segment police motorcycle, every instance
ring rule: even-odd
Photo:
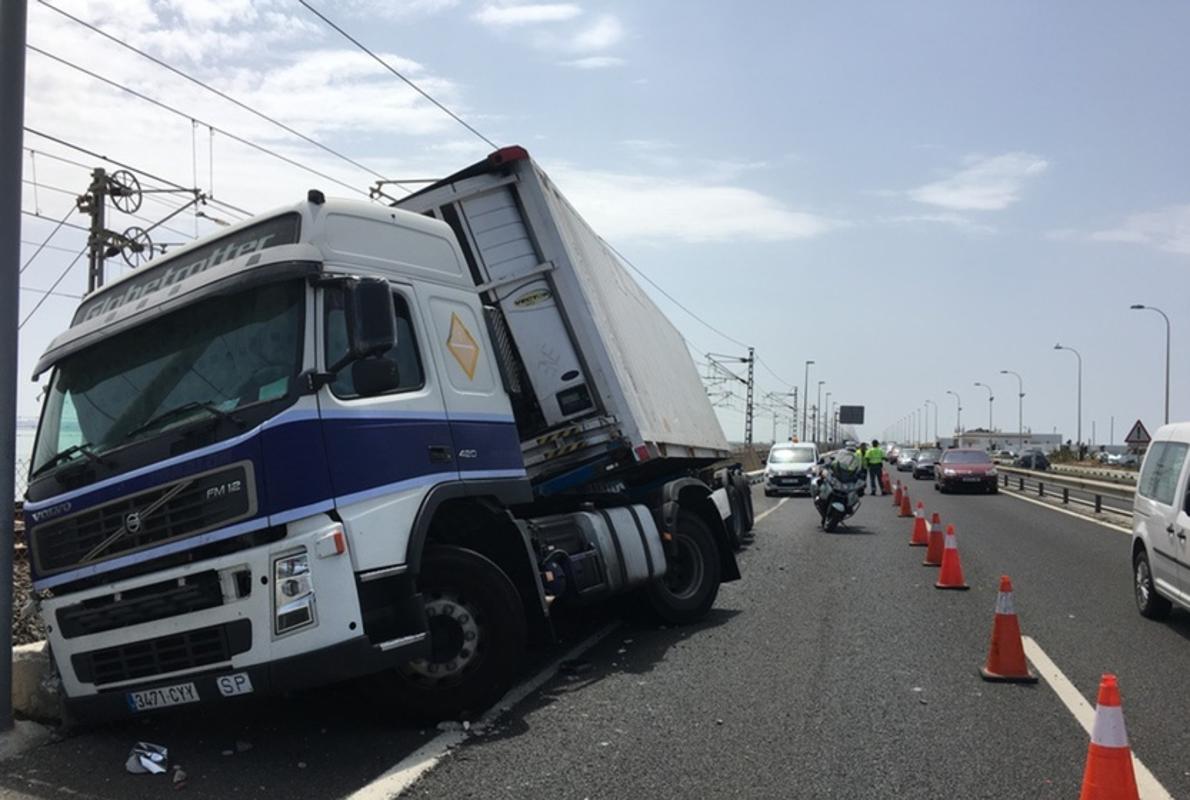
[[[818,475],[811,481],[811,492],[814,504],[821,518],[821,526],[828,532],[833,532],[841,522],[855,513],[860,506],[860,497],[865,493],[865,472],[862,460],[854,452],[842,451],[819,461]]]

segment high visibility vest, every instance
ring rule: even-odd
[[[885,459],[885,454],[881,448],[877,447],[872,447],[867,450],[865,458],[867,464],[872,465],[882,464]]]

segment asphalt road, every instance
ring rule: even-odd
[[[913,494],[956,526],[969,592],[934,590],[935,569],[921,567],[922,549],[908,547],[909,521],[897,518],[888,498],[868,498],[856,518],[837,534],[822,533],[807,498],[790,499],[758,524],[754,541],[740,557],[745,580],[724,586],[712,616],[696,627],[669,630],[628,622],[584,656],[591,669],[558,676],[503,717],[497,727],[459,747],[408,793],[417,798],[821,797],[882,798],[1074,797],[1078,794],[1088,737],[1050,687],[986,684],[976,675],[986,655],[999,574],[1012,575],[1022,626],[1092,704],[1101,671],[1119,674],[1133,749],[1174,797],[1190,797],[1190,727],[1185,724],[1190,614],[1177,613],[1165,624],[1141,619],[1132,604],[1126,535],[1007,496],[941,496],[921,480]],[[364,785],[435,735],[375,711],[353,686],[277,700],[251,702],[232,712],[178,714],[76,734],[0,767],[0,797],[156,797],[171,790],[168,778],[125,775],[122,763],[137,738],[166,744],[190,776],[183,792],[200,797],[255,796],[340,797]],[[575,642],[601,621],[574,622],[568,638]],[[756,492],[758,513],[776,505]],[[239,753],[236,740],[253,745]]]

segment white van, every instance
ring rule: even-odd
[[[783,492],[810,491],[810,480],[813,476],[818,460],[818,453],[816,445],[812,443],[781,443],[773,446],[769,453],[764,473],[764,490],[766,496],[772,496]]]
[[[1136,603],[1141,614],[1150,618],[1161,618],[1168,614],[1174,602],[1190,611],[1190,486],[1190,422],[1163,425],[1155,434],[1142,464],[1134,501],[1132,565]]]

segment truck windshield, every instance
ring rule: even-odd
[[[288,396],[300,369],[304,288],[301,280],[254,287],[236,294],[209,298],[97,343],[57,364],[48,392],[34,453],[31,474],[82,458],[92,458],[123,445],[199,419],[234,419],[235,409]]]

